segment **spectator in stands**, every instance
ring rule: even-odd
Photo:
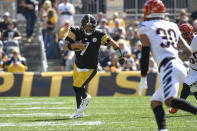
[[[134,31],[133,29],[133,33],[131,38],[130,39],[130,43],[132,51],[132,52],[136,52],[136,51],[138,47],[137,47],[140,43],[139,38],[137,34],[137,30],[138,31],[136,28]]]
[[[8,29],[3,32],[3,37],[2,35],[3,40],[9,40],[10,41],[15,40],[19,40],[19,42],[22,38],[20,32],[14,29],[14,23],[10,21],[9,23],[8,21]]]
[[[97,15],[97,26],[98,26],[103,18],[103,12],[99,12]]]
[[[126,31],[126,38],[125,38],[129,43],[131,46],[131,41],[133,38],[133,27],[131,26],[129,26]],[[132,49],[131,50],[132,52]]]
[[[46,50],[46,54],[47,58],[52,59],[56,58],[56,51],[55,44],[56,40],[55,29],[57,25],[58,19],[57,14],[55,10],[55,9],[52,8],[48,11],[47,18],[48,19],[47,24],[46,35],[44,39],[45,48]]]
[[[41,8],[39,12],[39,16],[38,14],[40,21],[41,26],[40,24],[40,26],[42,31],[43,36],[43,40],[44,38],[46,33],[47,23],[47,16],[48,12],[52,7],[51,1],[49,0],[45,0],[42,7]]]
[[[6,68],[8,72],[25,72],[27,69],[26,63],[26,59],[20,55],[19,51],[16,47],[14,50],[13,48],[13,52],[12,50],[13,55],[12,57],[8,59],[8,61],[4,63],[4,65]]]
[[[0,49],[0,72],[3,71],[4,71],[4,63],[8,61],[8,58],[3,51],[3,49]]]
[[[51,2],[52,8],[57,9],[58,1],[59,0],[48,0]],[[39,9],[43,8],[44,4],[46,0],[39,0]]]
[[[108,61],[108,65],[105,67],[105,71],[109,71],[113,73],[118,72],[120,72],[122,70],[120,64],[118,62],[118,58],[115,56],[114,55],[109,63]]]
[[[135,57],[135,61],[137,68],[137,70],[140,69],[140,65],[139,61],[140,63],[141,53],[142,47],[141,42],[138,42],[137,47],[137,49],[132,52],[133,54],[134,59]]]
[[[176,20],[176,22],[178,25],[178,26],[184,23],[188,23],[189,21],[189,17],[188,17],[186,12],[183,8],[180,12],[179,16]]]
[[[63,50],[63,47],[64,41],[68,34],[69,30],[71,26],[70,22],[71,21],[67,20],[63,23],[65,24],[60,28],[58,35],[58,46],[60,50]]]
[[[4,49],[4,45],[2,41],[0,39],[0,50],[3,50]]]
[[[132,26],[134,31],[135,30],[137,29],[140,22],[137,20],[135,21],[134,22]]]
[[[126,41],[125,39],[119,39],[117,42],[121,51],[121,52],[123,55],[124,56],[131,55],[131,51],[130,46]]]
[[[191,20],[192,21],[193,21],[197,19],[197,10],[191,13],[191,18],[190,16]]]
[[[127,59],[125,62],[123,68],[122,66],[122,71],[135,71],[136,70],[136,66],[134,61],[135,60],[131,61]]]
[[[115,27],[112,28],[111,33],[110,33],[112,38],[117,41],[119,39],[122,37],[125,37],[126,33],[125,30],[126,29],[120,26],[120,22],[119,19],[116,19],[115,22]]]
[[[135,58],[139,60],[141,57],[141,52],[142,46],[140,42],[139,42],[137,46],[137,49],[132,53],[135,54]]]
[[[197,32],[197,19],[193,21],[193,24],[194,32]]]
[[[69,30],[71,26],[71,25],[69,20],[66,20],[63,26],[62,28],[61,26],[58,36],[58,47],[60,51],[61,55],[61,71],[70,70],[70,68],[69,68],[70,66],[68,68],[66,67],[67,59],[71,60],[72,59],[69,55],[74,51],[64,51],[63,49],[64,41],[68,34]],[[72,68],[71,69],[72,71]]]
[[[25,12],[24,13],[26,20],[26,35],[28,42],[32,42],[33,38],[32,37],[33,32],[35,23],[36,21],[36,17],[35,6],[39,4],[36,0],[22,0],[21,5],[22,6],[25,8]]]
[[[120,27],[123,27],[125,30],[126,27],[124,19],[123,19],[119,17],[119,13],[118,12],[114,12],[113,17],[109,22],[109,28],[111,29],[115,27],[115,20],[118,19],[120,24]]]
[[[63,26],[63,25],[65,21],[65,20],[69,20],[72,26],[74,26],[74,19],[73,15],[75,14],[75,9],[72,3],[69,3],[68,0],[64,0],[64,2],[60,3],[58,6],[59,19],[59,23],[60,27]]]
[[[3,20],[4,21],[0,22],[0,31],[1,33],[6,30],[8,29],[8,25],[10,13],[9,12],[5,12],[3,15]]]
[[[51,0],[52,5],[52,9],[53,7],[56,11],[58,4],[58,0]]]
[[[108,62],[112,61],[111,60],[112,55],[113,57],[114,52],[110,47],[102,46],[101,45],[99,52],[99,63],[102,69],[100,69],[101,71],[104,70],[105,67],[108,66]]]
[[[68,51],[66,55],[65,56],[65,71],[72,71],[74,68],[74,64],[75,60],[74,56],[75,58],[75,54],[74,51]]]
[[[102,18],[99,23],[99,25],[95,28],[98,29],[99,29],[105,32],[109,35],[110,34],[108,25],[107,24],[107,19],[106,18]]]

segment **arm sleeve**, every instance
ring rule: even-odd
[[[74,43],[76,40],[76,36],[75,31],[71,26],[71,28],[68,33],[67,37],[64,39],[66,40],[70,42],[70,43]]]
[[[149,63],[150,48],[151,47],[142,47],[142,53],[141,51],[142,54],[141,55],[140,64],[141,76],[146,76],[148,71]]]

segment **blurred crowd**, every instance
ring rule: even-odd
[[[60,2],[57,0],[20,0],[19,7],[21,9],[21,13],[25,16],[26,20],[26,35],[28,42],[31,42],[33,39],[32,35],[36,19],[40,21],[40,30],[41,28],[44,43],[47,59],[60,59],[61,71],[72,71],[75,57],[73,51],[64,51],[63,48],[64,40],[67,36],[69,30],[71,26],[81,26],[74,23],[78,23],[74,20],[75,10],[74,5],[67,0],[63,0]],[[101,71],[119,72],[122,71],[135,71],[140,69],[139,61],[141,56],[141,49],[142,47],[137,34],[138,30],[138,25],[142,19],[138,20],[132,20],[126,21],[122,18],[118,12],[114,12],[112,18],[107,19],[104,13],[100,12],[95,16],[97,19],[97,25],[96,29],[102,30],[106,32],[113,39],[119,44],[121,51],[124,55],[126,59],[126,61],[122,67],[118,62],[118,59],[115,53],[111,47],[102,46],[100,50],[98,70]],[[0,23],[1,37],[0,53],[1,59],[1,67],[4,70],[8,70],[7,68],[10,63],[9,61],[12,59],[12,63],[17,63],[13,59],[15,51],[17,52],[20,58],[18,61],[23,65],[25,70],[27,69],[26,64],[25,58],[20,55],[21,34],[17,29],[17,25],[13,21],[9,20],[9,13],[5,12],[3,16],[2,22]],[[197,30],[197,12],[193,12],[191,16],[187,16],[187,12],[185,10],[181,10],[179,16],[176,20],[172,20],[179,25],[183,23],[187,22],[193,25],[196,32]],[[149,72],[157,72],[158,68],[152,56],[149,61]],[[12,48],[11,52],[7,50],[7,43],[17,43],[17,50]],[[36,9],[38,6],[38,16],[36,16]],[[171,21],[169,17],[165,19]],[[8,33],[11,31],[13,33]]]
[[[3,17],[0,23],[0,70],[1,72],[5,71],[10,72],[25,72],[27,69],[26,63],[26,59],[25,58],[21,56],[20,51],[21,53],[21,45],[22,43],[21,38],[22,40],[21,34],[18,30],[15,21],[9,18],[10,14],[9,12],[5,12],[3,15]]]
[[[98,70],[101,71],[119,72],[122,71],[134,71],[139,70],[139,62],[141,55],[141,44],[138,37],[137,32],[137,28],[140,21],[134,21],[128,26],[125,20],[121,18],[118,12],[114,12],[113,18],[107,19],[102,12],[99,12],[96,17],[97,19],[97,24],[96,29],[102,30],[108,34],[113,39],[119,44],[121,51],[125,55],[126,60],[125,64],[122,66],[118,63],[118,59],[115,53],[111,47],[102,46],[100,50]],[[45,42],[46,55],[48,59],[54,59],[61,58],[61,71],[72,71],[73,69],[74,60],[75,56],[73,51],[64,51],[63,48],[64,40],[66,37],[71,26],[76,26],[73,16],[75,15],[75,9],[73,5],[68,0],[64,0],[58,4],[57,1],[46,0],[41,2],[43,3],[40,5],[39,18],[41,22],[41,28],[43,36],[44,44]],[[150,71],[157,72],[157,67],[153,59],[150,59]],[[58,58],[58,52],[61,55]]]

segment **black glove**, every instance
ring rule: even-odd
[[[123,65],[125,61],[124,57],[120,57],[119,60],[120,65]]]

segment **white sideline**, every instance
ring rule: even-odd
[[[39,110],[44,109],[44,110],[48,109],[46,110],[50,109],[54,110],[59,109],[75,109],[71,107],[32,107],[22,108],[24,107],[16,108],[12,108],[8,107],[10,108],[0,108],[0,110]]]
[[[91,121],[83,122],[77,121],[75,122],[64,123],[52,122],[36,122],[26,123],[28,122],[22,123],[15,123],[11,122],[5,123],[0,123],[0,127],[4,127],[15,126],[27,126],[25,127],[29,126],[27,127],[36,126],[65,126],[80,125],[100,125],[104,123],[100,121]]]
[[[0,103],[0,107],[2,105],[32,105],[41,104],[44,105],[42,104],[49,105],[58,105],[56,104],[60,105],[64,105],[66,103],[62,102],[29,102],[27,103]]]
[[[57,101],[53,98],[48,97],[46,98],[35,98],[29,97],[25,98],[24,96],[24,98],[20,97],[16,97],[12,98],[8,98],[2,99],[0,100],[13,101],[27,101],[31,100],[40,101]]]
[[[71,114],[56,113],[32,113],[30,114],[0,114],[0,117],[36,117],[34,116],[39,117],[46,117],[61,116],[70,116]]]

